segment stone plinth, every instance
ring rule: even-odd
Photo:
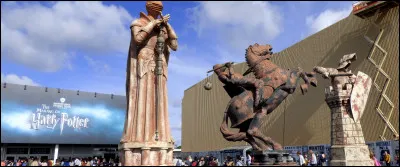
[[[250,165],[253,166],[296,166],[296,164],[290,154],[284,151],[274,151],[270,150],[272,151],[253,151],[254,158],[254,162]]]
[[[120,156],[121,162],[125,162],[122,164],[125,166],[173,166],[173,144],[164,142],[144,143],[134,142],[130,143],[119,144]]]
[[[352,89],[352,84],[347,84],[343,85],[339,84],[334,87],[330,86],[326,88],[325,93],[326,97],[326,101],[331,110],[331,147],[330,166],[371,166],[375,165],[369,156],[369,151],[368,147],[365,142],[361,126],[360,121],[356,122],[352,117],[352,114],[350,106],[350,96]]]

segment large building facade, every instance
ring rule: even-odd
[[[117,147],[121,138],[125,116],[126,104],[126,100],[125,96],[67,90],[51,88],[2,83],[1,88],[1,159],[14,160],[21,158],[37,157],[43,160],[54,159],[66,159],[76,157],[86,158],[87,157],[112,158],[114,159],[118,157]]]
[[[366,141],[392,140],[394,135],[399,133],[399,111],[398,107],[399,94],[398,90],[399,84],[398,76],[399,72],[399,6],[394,6],[368,17],[362,18],[351,14],[346,18],[276,54],[271,60],[282,68],[295,68],[300,67],[306,71],[312,71],[313,66],[336,67],[341,57],[346,54],[356,53],[358,58],[350,67],[352,71],[362,71],[370,76],[373,80],[373,84],[365,111],[361,121]],[[300,89],[290,96],[273,112],[265,118],[265,123],[261,128],[263,133],[285,146],[296,146],[326,144],[330,144],[330,111],[324,100],[324,87],[331,84],[318,75],[318,88],[310,87],[307,95],[301,95]],[[213,85],[213,89],[208,91],[203,88],[207,78],[194,85],[185,91],[182,103],[182,152],[191,152],[212,151],[235,146],[248,145],[244,142],[229,142],[224,139],[219,131],[219,127],[223,119],[223,114],[230,99],[215,74],[208,78]],[[235,72],[243,73],[248,68],[246,63],[235,65]]]

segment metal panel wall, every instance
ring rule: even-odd
[[[350,68],[354,71],[362,71],[374,78],[378,70],[368,59],[373,48],[373,44],[367,41],[365,36],[375,41],[379,35],[380,29],[385,29],[378,44],[388,53],[381,69],[386,72],[391,79],[390,83],[387,87],[386,95],[394,104],[394,109],[389,119],[398,132],[399,123],[398,100],[399,96],[398,89],[399,83],[398,79],[399,69],[398,59],[399,51],[398,30],[399,26],[398,17],[398,6],[368,19],[362,19],[352,15],[280,52],[271,60],[283,68],[295,68],[300,67],[307,71],[311,71],[314,66],[336,67],[341,57],[346,54],[357,53],[358,59]],[[330,111],[324,100],[324,88],[330,84],[329,80],[325,80],[318,76],[318,88],[311,87],[306,95],[302,95],[298,88],[295,94],[289,96],[274,112],[267,116],[266,121],[262,128],[264,133],[285,146],[330,144]],[[209,78],[213,85],[213,89],[209,91],[204,90],[205,79],[185,91],[182,106],[182,152],[190,152],[211,151],[233,146],[246,145],[246,142],[229,142],[224,139],[219,131],[219,127],[222,121],[225,108],[229,98],[216,76],[212,74]],[[375,109],[381,93],[373,86],[368,100],[368,104],[361,120],[366,141],[375,141],[380,140],[379,136],[384,130],[386,125]],[[247,68],[246,63],[235,65],[235,71],[243,73]],[[383,102],[381,109],[388,119],[390,114],[388,105]],[[378,53],[372,53],[373,60],[382,61],[382,56]],[[391,140],[393,134],[387,127],[384,137]],[[380,84],[386,79],[379,76],[376,83]]]

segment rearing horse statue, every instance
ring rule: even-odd
[[[254,150],[262,151],[267,149],[282,150],[282,146],[268,137],[263,135],[260,130],[264,117],[278,107],[288,95],[294,93],[301,78],[305,83],[300,86],[303,94],[305,94],[310,84],[315,87],[317,86],[316,74],[313,72],[308,73],[299,68],[294,70],[287,69],[283,69],[270,61],[273,53],[271,45],[259,45],[257,43],[248,47],[245,58],[249,68],[243,75],[233,72],[232,63],[218,64],[212,67],[221,82],[225,84],[224,88],[231,98],[224,114],[224,119],[220,127],[220,130],[226,140],[231,141],[246,141],[252,146]],[[233,132],[228,129],[228,117],[232,123],[231,128],[238,128],[240,132]],[[250,73],[254,73],[254,77],[245,76]]]

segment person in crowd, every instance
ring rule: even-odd
[[[226,156],[223,161],[222,164],[222,166],[227,166],[228,162],[228,156]]]
[[[87,166],[87,163],[86,158],[83,158],[81,161],[81,166]]]
[[[75,166],[81,166],[81,160],[79,158],[75,158],[74,165]]]
[[[227,166],[235,166],[234,162],[232,157],[228,156],[227,159]]]
[[[90,163],[92,167],[93,166],[97,166],[98,162],[98,161],[97,157],[94,157],[94,159],[92,159]]]
[[[204,157],[201,157],[199,161],[198,166],[206,166]]]
[[[57,158],[53,166],[61,166],[61,162],[60,159]]]
[[[22,163],[21,166],[27,166],[28,165],[26,159],[24,159],[20,162]]]
[[[70,166],[70,161],[64,159],[62,165],[63,166]]]
[[[320,156],[320,160],[321,166],[327,166],[327,163],[326,165],[327,161],[325,153],[321,153]]]
[[[198,166],[198,158],[196,157],[194,157],[194,159],[191,164],[191,166]]]
[[[386,166],[390,166],[391,165],[390,162],[391,164],[391,159],[390,155],[386,150],[384,153],[384,161],[386,165]]]
[[[116,164],[114,160],[114,159],[111,158],[110,160],[110,164],[113,164],[110,166],[117,166],[114,164]]]
[[[176,158],[178,159],[176,165],[177,166],[183,166],[183,162],[181,157]]]
[[[22,162],[21,164],[21,159],[18,159],[16,165],[17,166],[21,166]]]
[[[309,150],[309,153],[311,157],[310,164],[312,166],[317,166],[317,159],[315,153],[311,150]]]
[[[47,160],[42,160],[40,167],[41,166],[48,166]]]
[[[218,166],[218,162],[217,162],[215,157],[210,157],[213,159],[209,162],[209,166]]]
[[[48,162],[48,166],[53,166],[53,160],[48,160],[47,164]]]
[[[176,156],[173,157],[173,162],[171,162],[175,165],[176,165],[178,160]]]
[[[105,158],[103,158],[102,161],[102,165],[104,166],[108,166],[108,164]]]
[[[210,157],[211,159],[210,155],[206,155],[205,160],[205,165],[203,166],[211,166],[209,165],[211,161]]]
[[[374,153],[370,153],[370,159],[373,160],[374,164],[374,166],[381,166],[380,162],[379,162],[375,156],[375,154]]]
[[[36,158],[33,158],[33,160],[31,164],[29,165],[32,166],[39,166],[38,158],[34,157]]]
[[[190,154],[186,159],[185,163],[184,161],[184,166],[191,166],[191,159]]]
[[[236,161],[235,166],[244,166],[240,155],[236,155]]]
[[[30,157],[28,161],[28,166],[32,166],[33,158],[34,157]]]
[[[300,166],[306,166],[305,158],[304,157],[300,152],[300,151],[297,152],[298,158],[299,156],[298,162]]]
[[[247,166],[250,166],[251,165],[251,161],[252,157],[251,157],[250,153],[247,153],[247,157],[246,162]]]
[[[309,159],[307,153],[304,153],[303,157],[304,157],[305,162],[305,166],[308,166],[309,164]]]
[[[1,166],[6,166],[6,163],[3,159],[1,162]]]
[[[69,157],[71,158],[69,158],[70,166],[75,166],[74,160],[76,159],[74,158]]]
[[[188,158],[191,163],[193,160],[191,156],[189,154]]]

